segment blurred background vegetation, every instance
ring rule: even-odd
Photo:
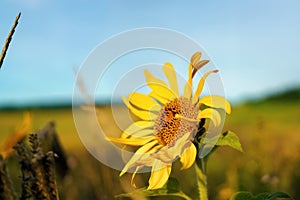
[[[226,147],[219,148],[210,156],[207,167],[208,175],[208,182],[210,199],[221,200],[228,199],[235,191],[247,190],[253,193],[283,191],[300,200],[299,186],[300,182],[300,174],[299,170],[300,162],[300,88],[295,88],[287,91],[269,96],[263,99],[254,100],[234,106],[232,113],[226,119],[224,130],[229,129],[237,133],[240,138],[245,152],[241,153]],[[100,163],[88,153],[80,141],[75,128],[72,113],[72,107],[65,107],[33,107],[21,109],[1,109],[0,114],[0,121],[1,133],[0,138],[2,151],[7,139],[24,127],[24,112],[25,114],[25,128],[28,132],[39,131],[50,121],[54,121],[57,134],[65,153],[65,160],[69,168],[65,176],[57,176],[57,183],[61,199],[112,199],[115,195],[133,190],[129,184],[130,180],[130,174],[119,179],[118,172]],[[177,174],[172,172],[171,176],[178,178],[184,191],[197,195],[197,186],[190,178],[194,172],[192,168],[183,173]],[[10,156],[7,164],[15,189],[20,193],[20,167],[15,156]],[[109,106],[100,106],[101,113],[108,121],[113,118]],[[146,182],[149,174],[142,174],[137,177],[137,186],[143,186]],[[103,125],[113,132],[121,132],[118,128],[108,123]],[[180,164],[176,163],[173,172],[179,171]],[[16,128],[16,124],[21,122],[21,126]]]

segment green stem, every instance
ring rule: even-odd
[[[197,182],[199,195],[199,199],[202,200],[208,200],[207,189],[207,179],[205,171],[205,161],[203,159],[199,159],[199,157],[196,161],[195,169],[196,169],[197,178]]]

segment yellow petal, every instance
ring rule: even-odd
[[[163,87],[165,86],[149,83],[148,84],[148,85],[153,91],[154,92],[159,96],[170,101],[175,100],[173,99],[178,98],[178,96],[167,87]]]
[[[188,132],[186,133],[176,141],[175,145],[170,147],[168,146],[163,146],[159,151],[152,155],[154,157],[164,162],[164,163],[168,163],[171,164],[174,160],[175,159],[182,154],[185,149],[191,144],[191,139],[192,137],[190,132]]]
[[[186,148],[182,155],[180,157],[180,161],[182,164],[181,170],[185,169],[189,169],[187,168],[191,167],[195,160],[197,152],[196,147],[192,144],[191,143],[190,147]]]
[[[195,119],[187,117],[185,117],[179,114],[175,114],[175,118],[179,118],[192,123],[199,123],[199,119]]]
[[[164,186],[166,183],[169,177],[171,170],[171,166],[173,165],[167,165],[159,160],[156,160],[152,168],[151,177],[150,175],[148,190],[157,189],[158,189]]]
[[[134,92],[129,95],[129,102],[133,104],[135,106],[140,108],[144,110],[153,111],[160,111],[161,107],[159,104],[150,97],[146,95],[140,93]]]
[[[170,87],[173,92],[178,96],[179,96],[179,93],[177,80],[176,73],[173,66],[172,65],[172,64],[167,62],[167,64],[166,62],[162,68],[163,71],[169,82]]]
[[[144,129],[151,128],[154,126],[154,122],[150,121],[137,121],[132,124],[126,129],[124,131],[121,136],[121,138],[126,138],[139,131]]]
[[[168,87],[166,83],[164,81],[157,78],[153,75],[147,70],[145,70],[144,73],[146,80],[147,83],[153,83],[167,87]]]
[[[165,82],[153,76],[149,71],[145,70],[145,75],[147,84],[153,91],[154,92],[159,96],[169,100],[174,100],[172,99],[179,97],[170,89],[169,88]]]
[[[153,91],[149,93],[149,96],[156,99],[158,101],[162,104],[165,105],[169,100],[162,97],[158,95],[154,92]]]
[[[219,126],[221,122],[221,117],[218,111],[214,109],[208,108],[201,111],[200,112],[198,116],[198,119],[207,118],[211,119],[215,126]]]
[[[192,87],[192,74],[193,68],[192,64],[189,64],[188,75],[188,82]]]
[[[140,146],[144,145],[149,142],[155,139],[155,136],[148,136],[150,137],[140,138],[131,138],[127,139],[125,138],[117,138],[107,137],[106,139],[112,142],[119,143],[127,145],[136,146]]]
[[[221,96],[217,96],[213,95],[214,96],[206,96],[201,99],[200,98],[199,105],[202,104],[209,106],[209,107],[220,108],[224,109],[226,112],[226,113],[230,114],[231,112],[231,107],[229,102],[225,98]]]
[[[149,136],[154,135],[154,130],[152,129],[143,129],[145,130],[141,130],[132,134],[131,136],[135,138],[145,137]]]
[[[156,159],[155,156],[164,146],[159,144],[150,149],[147,153],[142,156],[138,162],[140,164],[144,166],[153,166],[153,162],[154,163]]]
[[[192,91],[192,86],[187,82],[184,89],[184,97],[189,98],[191,97]]]
[[[189,74],[188,76],[188,80],[185,85],[184,92],[184,97],[189,98],[191,97],[192,91],[192,73],[193,67],[190,63],[189,67],[189,71],[188,69]]]
[[[140,166],[136,167],[136,168],[133,174],[132,173],[131,184],[135,189],[136,187],[136,186],[134,182],[134,180],[136,173],[144,166]]]
[[[217,70],[214,70],[210,71],[204,74],[200,81],[199,80],[198,86],[193,98],[193,102],[196,103],[202,91],[204,86],[205,80],[211,73],[215,73],[219,71]]]
[[[122,99],[125,104],[130,110],[133,114],[140,118],[144,120],[150,120],[148,121],[156,119],[157,115],[149,111],[140,110],[132,106],[129,102],[126,97],[123,96]]]
[[[131,168],[137,164],[137,160],[138,162],[144,154],[146,154],[151,148],[157,144],[157,143],[156,139],[155,141],[150,142],[139,148],[131,158],[126,164],[123,169],[121,173],[120,172],[120,176],[121,176],[125,173]]]

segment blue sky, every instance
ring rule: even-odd
[[[21,11],[22,15],[6,58],[0,72],[0,105],[15,105],[58,102],[71,100],[75,77],[72,69],[81,65],[89,54],[97,45],[113,35],[130,29],[146,27],[160,27],[175,30],[187,35],[203,46],[219,68],[227,97],[231,100],[236,102],[249,98],[259,97],[267,93],[274,92],[296,85],[300,85],[299,73],[300,69],[299,49],[300,45],[300,2],[296,0],[281,1],[277,0],[248,0],[242,1],[236,0],[220,1],[184,1],[180,0],[166,1],[133,0],[71,1],[47,0],[1,0],[0,5],[0,46],[2,47],[16,15]]]

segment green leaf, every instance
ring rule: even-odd
[[[268,200],[272,200],[277,198],[281,198],[294,199],[287,194],[282,192],[275,192],[277,193],[269,194],[269,195],[267,199]]]
[[[231,147],[241,152],[243,152],[243,150],[240,142],[238,136],[234,133],[230,131],[227,131],[223,133],[219,138],[216,144],[218,146],[222,146],[226,145]]]
[[[180,197],[183,199],[187,200],[191,200],[191,198],[181,191],[179,183],[177,180],[177,179],[170,177],[168,180],[168,181],[165,186],[159,189],[152,190],[148,190],[145,188],[141,188],[129,193],[121,194],[115,196],[116,198],[127,197],[132,197],[139,198],[137,197],[164,196],[173,196]]]
[[[166,183],[166,188],[168,191],[169,192],[173,193],[180,192],[180,185],[177,179],[172,177],[171,176],[168,180],[167,185]]]
[[[277,192],[272,194],[266,193],[262,193],[256,196],[254,196],[249,192],[237,192],[229,199],[232,200],[274,200],[278,198],[292,199],[294,199],[285,193],[281,192]]]
[[[252,200],[254,199],[253,195],[249,192],[238,192],[234,194],[230,199],[231,200]]]

